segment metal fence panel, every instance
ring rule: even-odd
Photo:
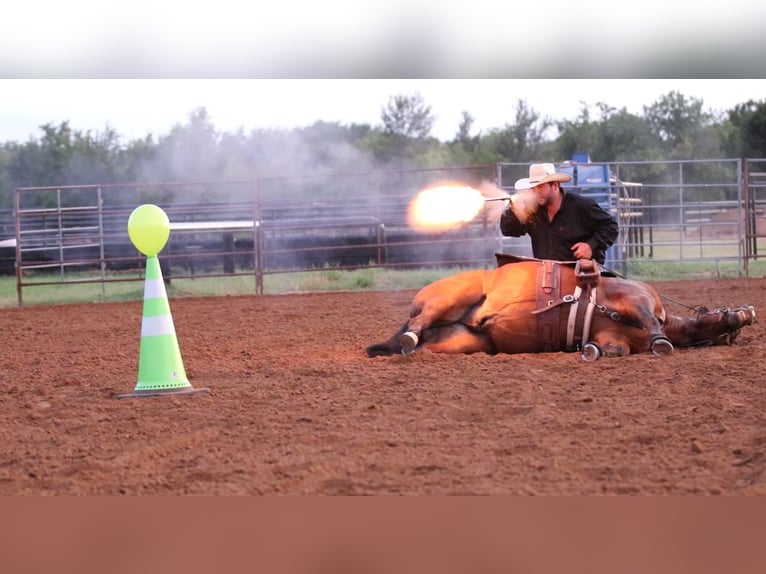
[[[511,193],[514,180],[526,176],[529,164],[508,162],[489,166],[453,167],[261,178],[246,181],[180,182],[19,188],[11,222],[1,220],[0,272],[16,271],[20,304],[23,288],[43,284],[137,280],[142,276],[123,272],[142,268],[143,259],[128,240],[127,219],[135,206],[154,202],[167,212],[173,226],[169,243],[160,258],[167,277],[252,275],[256,293],[262,293],[264,275],[303,271],[373,267],[411,268],[428,267],[493,267],[496,252],[532,255],[528,238],[502,237],[496,222],[484,212],[459,229],[424,234],[413,231],[407,224],[407,207],[418,192],[436,183],[453,182],[476,187],[486,180]],[[752,264],[763,257],[766,234],[766,160],[720,159],[716,160],[591,163],[561,162],[559,168],[574,173],[570,191],[591,195],[614,214],[620,225],[620,236],[608,254],[608,265],[625,276],[649,276],[661,267],[665,277],[692,271],[707,277],[727,272],[748,276]]]

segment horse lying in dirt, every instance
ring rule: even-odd
[[[507,263],[498,255],[500,266],[494,269],[465,271],[433,282],[417,292],[410,309],[410,317],[398,331],[386,341],[369,346],[366,350],[369,357],[411,353],[419,348],[439,353],[532,353],[552,351],[579,351],[583,360],[595,360],[602,356],[622,356],[650,351],[656,355],[670,355],[675,347],[731,344],[742,328],[755,322],[755,309],[748,305],[736,308],[718,308],[712,311],[699,307],[695,318],[672,315],[667,312],[657,291],[648,284],[604,274],[594,261],[561,262],[511,257],[513,261]]]

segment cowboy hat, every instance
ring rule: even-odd
[[[559,182],[567,182],[572,180],[571,176],[565,173],[557,173],[552,163],[530,164],[529,173],[529,177],[517,180],[514,186],[515,190],[530,189],[541,184],[554,181]]]

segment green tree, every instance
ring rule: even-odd
[[[584,152],[588,153],[595,158],[599,157],[595,151],[598,142],[597,131],[597,122],[591,119],[591,113],[590,106],[584,102],[580,102],[581,106],[579,114],[575,119],[569,120],[560,120],[557,124],[559,135],[555,142],[556,157],[569,159],[576,152]]]
[[[659,147],[660,143],[652,132],[648,123],[642,118],[628,112],[625,108],[617,109],[600,102],[593,106],[583,103],[578,118],[558,122],[559,136],[555,143],[557,157],[570,158],[576,152],[587,152],[594,161],[607,162],[640,159],[645,160],[658,158],[660,152]],[[596,108],[598,116],[594,119],[591,113],[592,106]]]
[[[644,107],[644,116],[652,132],[661,142],[663,157],[667,159],[700,159],[706,157],[717,157],[720,153],[718,133],[713,124],[715,118],[713,114],[703,110],[703,100],[696,98],[688,98],[679,92],[671,91],[652,104]]]
[[[116,150],[118,171],[117,172],[117,181],[124,182],[133,182],[154,181],[146,171],[146,166],[150,165],[156,161],[157,153],[157,146],[154,140],[154,136],[150,134],[143,138],[134,140]]]
[[[431,106],[427,105],[419,92],[407,95],[395,95],[390,98],[388,103],[381,111],[381,117],[384,133],[390,136],[407,139],[423,139],[429,136],[434,122],[434,118],[431,111]]]
[[[447,165],[470,165],[475,158],[479,145],[480,139],[480,135],[471,135],[474,119],[468,111],[464,110],[461,114],[461,120],[458,126],[458,129],[452,141],[441,147],[445,154],[445,161]]]
[[[766,157],[766,100],[757,101],[749,100],[747,102],[739,104],[727,112],[727,116],[721,123],[720,129],[723,148],[729,157],[745,157],[762,158]]]
[[[38,140],[31,140],[23,144],[14,144],[5,148],[12,153],[8,159],[6,173],[13,187],[69,186],[114,183],[119,173],[117,162],[117,152],[120,148],[119,137],[115,130],[108,127],[101,133],[84,132],[72,129],[68,122],[63,122],[57,126],[48,123],[40,127],[44,135]],[[75,190],[67,193],[62,202],[67,206],[87,204],[92,205],[96,200],[90,191],[82,190]],[[51,193],[44,200],[47,205],[53,205],[57,200]]]
[[[205,108],[201,107],[196,109],[189,114],[187,123],[183,125],[176,124],[167,135],[159,138],[156,154],[156,161],[151,167],[157,181],[208,181],[220,178],[224,170],[225,163],[219,152],[220,137]]]
[[[529,107],[526,100],[520,99],[515,105],[515,116],[513,124],[507,124],[502,128],[494,128],[481,138],[478,152],[483,161],[530,161],[545,157],[549,149],[547,132],[554,125],[550,118],[541,116],[534,108]]]
[[[13,207],[14,200],[13,197],[14,186],[11,178],[8,172],[9,166],[15,155],[15,150],[16,144],[12,142],[6,144],[0,145],[0,209],[9,209]]]
[[[368,124],[353,124],[349,126],[336,122],[317,121],[310,126],[293,130],[292,136],[295,149],[302,149],[301,157],[299,161],[302,166],[302,173],[343,172],[369,169],[370,165],[366,155],[357,145],[372,129]]]
[[[468,111],[464,110],[461,113],[461,120],[458,126],[458,130],[452,143],[458,144],[469,153],[475,150],[479,141],[479,135],[471,135],[472,130],[475,119]]]
[[[427,105],[419,91],[408,95],[395,95],[390,97],[388,103],[381,110],[381,120],[382,124],[380,133],[370,133],[364,140],[363,145],[372,152],[377,160],[385,164],[417,164],[424,154],[431,151],[434,146],[438,146],[438,140],[429,136],[435,119],[431,111],[431,106]]]

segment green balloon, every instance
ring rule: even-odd
[[[128,221],[128,234],[134,246],[143,254],[149,256],[155,256],[163,249],[168,240],[170,232],[169,220],[167,214],[159,207],[152,204],[145,204],[136,208],[131,214]]]

